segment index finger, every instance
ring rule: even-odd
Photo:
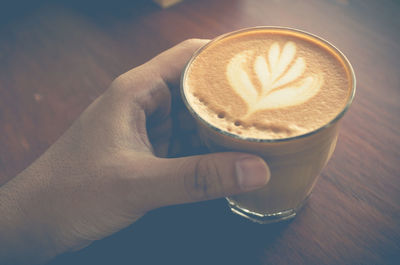
[[[133,102],[142,108],[145,112],[146,116],[158,117],[162,120],[170,113],[171,99],[177,98],[175,94],[177,91],[169,88],[179,85],[180,77],[184,67],[195,51],[207,43],[209,40],[195,39],[189,39],[163,52],[146,63],[127,72],[118,77],[113,83],[112,87],[117,91],[120,96],[119,102],[126,101],[130,104]],[[173,95],[171,96],[171,91]]]
[[[184,67],[188,61],[195,51],[203,46],[210,41],[206,39],[188,39],[173,47],[165,51],[148,62],[148,64],[155,68],[154,70],[159,73],[162,79],[168,84],[175,85],[179,85],[180,77]]]

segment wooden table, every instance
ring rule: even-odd
[[[400,2],[364,0],[289,1],[245,0],[187,0],[164,11],[150,1],[93,1],[87,0],[53,4],[38,0],[24,9],[13,7],[2,10],[9,15],[0,21],[0,185],[17,174],[36,159],[62,134],[88,105],[105,90],[113,78],[183,40],[191,37],[210,38],[235,29],[258,25],[276,25],[300,28],[328,39],[345,53],[354,66],[357,78],[357,95],[352,107],[343,120],[340,138],[333,157],[321,175],[310,200],[302,212],[293,221],[270,225],[257,225],[230,213],[224,200],[177,206],[155,210],[130,227],[81,251],[58,256],[51,264],[386,264],[400,264],[400,16]]]

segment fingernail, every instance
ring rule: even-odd
[[[238,160],[235,165],[236,167],[236,174],[239,186],[244,190],[250,190],[262,187],[269,181],[270,177],[270,172],[268,167],[265,162],[261,158],[255,157],[245,157]]]

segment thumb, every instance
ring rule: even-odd
[[[157,207],[168,205],[200,201],[207,200],[248,191],[262,187],[270,180],[270,172],[268,167],[264,160],[254,155],[239,153],[227,152],[171,159],[166,159],[158,158],[152,169],[152,176],[156,180],[151,182],[149,189],[154,196],[152,196],[153,204]]]

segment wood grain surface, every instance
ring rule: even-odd
[[[168,9],[161,9],[151,0],[86,1],[38,1],[20,8],[14,5],[3,5],[0,29],[0,185],[5,183],[35,160],[61,135],[90,103],[105,90],[112,80],[120,74],[143,63],[160,52],[190,37],[211,38],[223,33],[245,27],[261,25],[274,25],[294,27],[314,33],[330,41],[346,54],[355,69],[357,80],[357,95],[352,107],[343,120],[341,133],[335,153],[322,174],[306,207],[293,221],[270,225],[258,225],[231,214],[223,200],[169,207],[153,211],[128,228],[81,251],[61,255],[49,264],[386,264],[400,264],[400,30],[400,1],[328,0],[293,1],[287,0],[186,0]]]

